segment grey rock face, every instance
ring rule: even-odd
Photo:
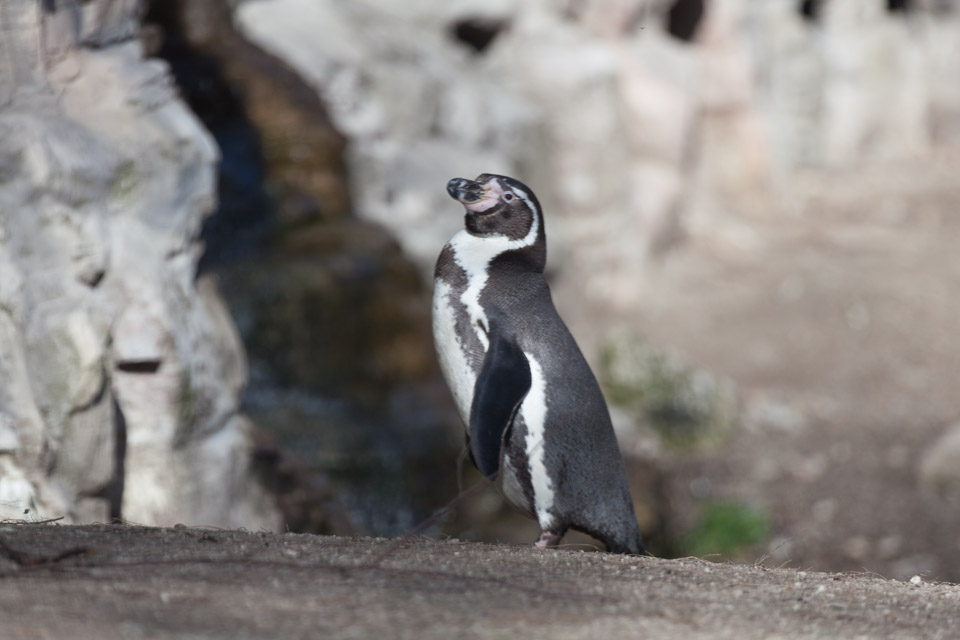
[[[143,58],[136,36],[139,3],[133,0],[65,5],[52,13],[33,0],[9,0],[0,10],[0,205],[0,519],[30,514],[79,521],[108,520],[112,514],[143,524],[195,524],[278,528],[278,510],[249,474],[252,446],[249,423],[238,411],[238,397],[246,379],[246,364],[232,325],[212,281],[196,280],[201,220],[214,206],[217,150],[210,137],[174,93],[164,63]]]

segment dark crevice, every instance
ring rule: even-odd
[[[125,484],[125,458],[127,446],[127,432],[125,418],[117,399],[112,398],[113,412],[114,465],[113,477],[107,484],[91,497],[106,499],[109,505],[109,516],[111,522],[122,522],[122,502]]]
[[[206,249],[199,270],[206,271],[211,264],[238,258],[260,249],[265,236],[274,223],[272,204],[264,186],[264,161],[259,135],[247,116],[243,102],[227,81],[220,61],[212,54],[202,51],[191,43],[181,19],[183,9],[179,1],[162,0],[149,3],[143,21],[159,33],[160,45],[156,55],[168,63],[182,97],[216,140],[221,152],[217,211],[205,220],[202,235]]]
[[[693,40],[696,35],[704,14],[704,0],[676,0],[671,6],[667,14],[666,23],[666,29],[669,34],[682,41],[689,42]]]
[[[91,288],[96,288],[101,283],[106,272],[106,269],[97,269],[89,278],[83,281]]]
[[[160,360],[145,360],[143,361],[125,361],[117,362],[116,366],[117,370],[128,373],[143,374],[153,374],[157,372],[161,364]]]
[[[814,22],[820,19],[821,0],[802,0],[799,4],[798,10],[801,16],[808,22]]]
[[[110,503],[112,521],[119,521],[122,516],[122,501],[125,485],[125,458],[127,446],[127,429],[125,417],[118,402],[114,399],[115,472],[114,480],[108,487],[107,497]]]
[[[207,250],[201,268],[215,274],[247,352],[251,380],[240,406],[264,432],[252,459],[259,483],[275,497],[291,530],[398,534],[451,498],[451,443],[449,424],[456,417],[441,389],[429,331],[429,302],[417,271],[388,230],[351,215],[343,136],[335,130],[315,89],[286,64],[252,44],[234,30],[227,0],[150,0],[145,18],[152,51],[167,61],[182,95],[219,144],[222,158],[218,209],[202,231]],[[476,51],[487,50],[507,25],[466,23],[448,33]]]
[[[914,4],[912,0],[887,0],[887,7],[890,12],[895,13],[906,13],[912,10]]]
[[[345,140],[332,126],[320,97],[291,67],[243,38],[234,28],[228,0],[151,0],[143,21],[157,44],[156,55],[168,62],[182,96],[217,141],[221,152],[217,211],[206,220],[202,235],[206,250],[200,265],[201,272],[263,254],[283,228],[299,224],[333,222],[349,215],[350,202],[343,159]]]
[[[446,428],[432,412],[431,396],[419,386],[435,378],[424,292],[416,270],[386,230],[352,216],[345,162],[346,141],[331,123],[321,99],[313,87],[285,63],[252,44],[234,30],[228,0],[152,0],[146,3],[145,26],[153,54],[167,61],[183,99],[213,135],[221,151],[219,207],[205,225],[202,238],[207,248],[200,268],[216,275],[224,298],[242,337],[252,377],[240,407],[258,426],[252,461],[258,482],[276,499],[289,529],[329,533],[352,533],[352,520],[362,523],[361,531],[395,534],[412,525],[409,519],[448,497],[403,487],[420,479],[428,458],[431,469],[443,468],[449,458],[436,453]],[[408,420],[432,428],[409,461],[398,452],[409,439]],[[332,458],[330,442],[343,442],[348,451],[335,450],[336,463],[317,461]],[[396,419],[388,411],[397,403],[409,408]],[[450,483],[432,483],[430,489],[442,495]]]
[[[472,48],[476,53],[480,53],[487,49],[501,32],[507,27],[506,21],[483,17],[469,17],[456,21],[451,28],[452,34],[456,39]]]

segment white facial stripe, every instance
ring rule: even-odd
[[[511,190],[526,203],[529,209],[533,212],[535,221],[539,217],[540,213],[537,207],[526,192],[521,189],[515,187]]]
[[[546,470],[543,441],[547,412],[545,389],[546,385],[541,366],[530,354],[525,352],[530,367],[531,379],[531,386],[520,407],[520,412],[527,429],[525,445],[534,496],[534,505],[538,521],[544,531],[553,527],[553,516],[551,512],[554,502],[554,494],[551,480]]]
[[[490,263],[494,258],[507,251],[519,249],[533,245],[536,241],[539,228],[539,217],[536,208],[525,193],[515,190],[529,205],[533,213],[531,226],[526,236],[518,240],[513,240],[501,235],[485,237],[474,236],[464,229],[459,232],[451,239],[450,244],[454,252],[454,259],[467,276],[468,285],[460,299],[468,311],[472,325],[485,351],[490,346],[485,330],[480,329],[480,323],[485,328],[489,328],[488,320],[479,300],[488,277],[487,270]]]
[[[439,279],[435,281],[433,305],[433,332],[440,365],[446,376],[458,410],[465,424],[469,424],[469,414],[474,392],[476,376],[466,357],[464,346],[456,332],[456,314],[451,299],[452,286]]]

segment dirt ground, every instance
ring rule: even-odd
[[[551,638],[791,639],[796,638],[954,638],[960,625],[960,585],[900,582],[865,574],[831,574],[708,562],[697,559],[665,560],[566,550],[443,541],[329,537],[176,527],[171,529],[116,525],[68,526],[8,523],[0,525],[0,636],[9,640],[59,638],[329,638]]]

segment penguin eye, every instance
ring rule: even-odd
[[[503,195],[503,198],[505,202],[509,202],[513,201],[515,197],[513,193],[508,192]]]

